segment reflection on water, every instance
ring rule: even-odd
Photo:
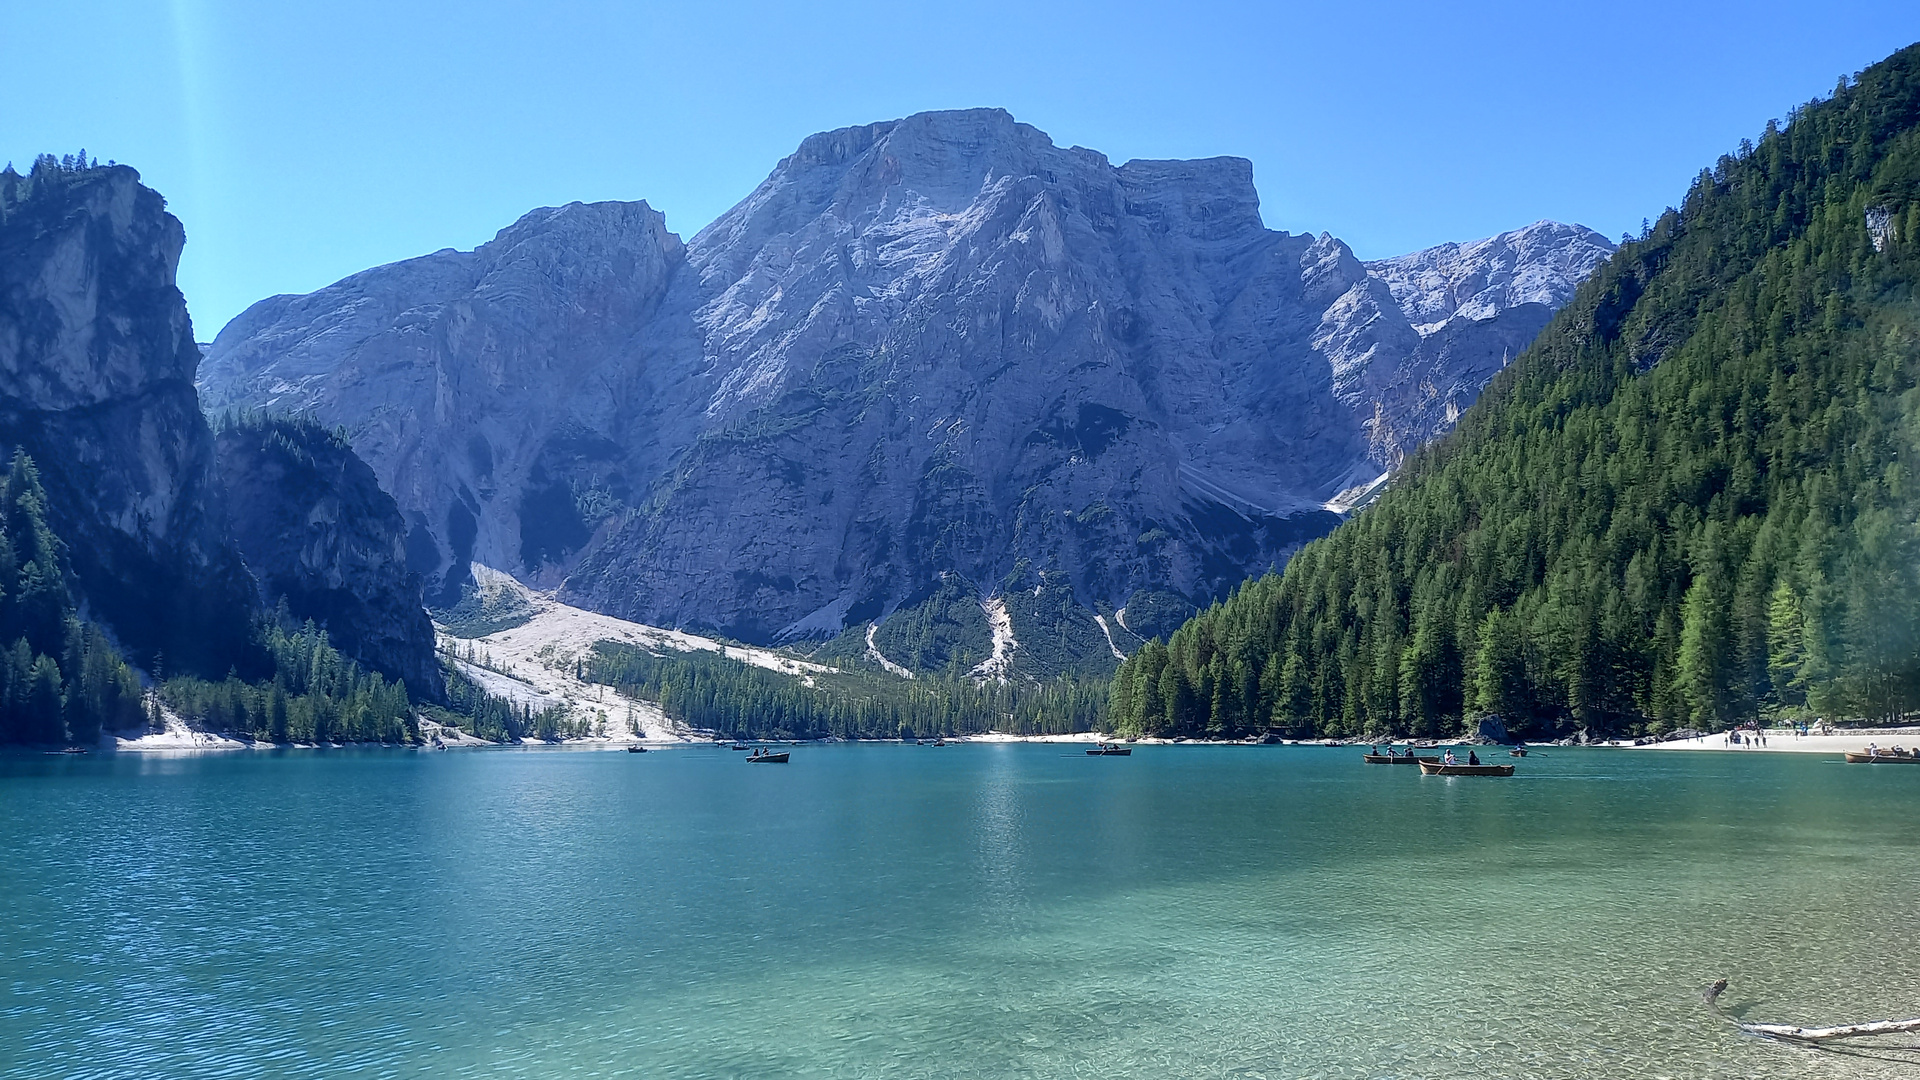
[[[1836,1022],[1920,1013],[1920,968],[1908,943],[1920,929],[1920,845],[1909,828],[1920,779],[1800,757],[1553,750],[1528,759],[1510,782],[1418,777],[1321,748],[1151,747],[1111,760],[1045,745],[799,747],[788,769],[749,768],[725,751],[696,748],[642,756],[570,752],[354,752],[0,760],[0,975],[0,1076],[588,1076],[1911,1077],[1915,1053],[1833,1054],[1746,1039],[1699,1003],[1702,984],[1728,975],[1727,1011],[1750,1020]]]
[[[1021,776],[1015,760],[1015,747],[1008,744],[991,744],[978,748],[985,760],[978,770],[973,805],[973,845],[976,853],[974,870],[980,910],[986,925],[1009,931],[1025,922],[1023,883],[1026,873],[1022,815],[1025,803],[1017,789]]]

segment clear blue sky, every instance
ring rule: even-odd
[[[1251,158],[1270,227],[1340,235],[1364,258],[1489,234],[1545,217],[1582,222],[1615,236],[1676,201],[1700,167],[1848,74],[1920,38],[1920,3],[1877,0],[1550,3],[1289,3],[994,0],[969,4],[847,1],[674,3],[171,0],[8,0],[0,9],[0,161],[79,149],[136,166],[184,221],[190,238],[180,277],[203,341],[258,297],[313,289],[372,264],[484,241],[531,207],[581,200],[647,198],[685,238],[740,199],[809,132],[940,108],[998,105],[1067,143],[1101,149],[1114,160],[1230,154]]]

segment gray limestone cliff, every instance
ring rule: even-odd
[[[1395,465],[1410,451],[1448,430],[1489,379],[1527,346],[1590,273],[1613,254],[1616,246],[1601,234],[1582,226],[1545,221],[1470,243],[1449,243],[1404,256],[1365,263],[1370,274],[1386,284],[1421,340],[1409,352],[1391,383],[1381,388],[1377,417],[1370,429],[1376,459]]]
[[[47,491],[51,525],[70,547],[74,572],[88,611],[111,627],[135,660],[144,663],[163,652],[171,670],[202,670],[218,676],[248,655],[254,585],[228,538],[224,504],[213,470],[213,438],[199,409],[193,379],[200,357],[175,275],[185,231],[131,167],[67,168],[45,161],[28,176],[0,171],[0,445],[22,447],[36,459]]]
[[[284,602],[294,620],[314,620],[344,654],[407,685],[416,698],[439,700],[445,695],[432,626],[423,605],[420,577],[405,567],[405,523],[393,498],[381,489],[371,470],[338,435],[308,420],[244,416],[222,424],[216,435],[218,471],[229,500],[233,537],[259,581],[267,605]]]
[[[589,524],[573,507],[637,498],[666,463],[661,448],[690,440],[699,423],[691,371],[653,358],[660,349],[645,333],[666,294],[667,280],[685,258],[679,241],[645,203],[600,203],[534,211],[474,252],[446,251],[364,272],[310,295],[274,297],[254,305],[225,328],[209,352],[200,382],[209,410],[235,406],[307,413],[351,429],[354,448],[372,465],[409,520],[412,566],[445,586],[456,586],[471,560],[522,571],[535,581],[584,545]]]
[[[1061,146],[997,109],[933,113],[810,136],[747,198],[683,246],[644,203],[604,203],[535,211],[471,254],[449,251],[367,271],[310,295],[263,300],[220,332],[201,374],[208,403],[305,411],[344,428],[410,520],[412,563],[451,598],[472,558],[611,614],[759,640],[828,635],[885,614],[954,574],[985,598],[1021,590],[1068,597],[1086,612],[1084,632],[1108,647],[1095,617],[1142,595],[1209,599],[1331,527],[1341,494],[1368,484],[1451,418],[1538,326],[1514,311],[1557,303],[1590,268],[1571,256],[1540,272],[1541,244],[1504,243],[1485,256],[1365,265],[1337,238],[1270,231],[1261,222],[1250,164],[1240,158],[1112,163],[1094,150]]]

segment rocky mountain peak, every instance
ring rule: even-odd
[[[289,484],[285,472],[219,458],[193,382],[201,356],[175,275],[186,234],[133,168],[65,164],[44,156],[29,177],[0,170],[0,449],[22,448],[37,461],[46,494],[49,524],[67,544],[87,615],[108,627],[130,660],[157,670],[215,677],[260,671],[268,662],[254,635],[259,581],[282,581],[289,571],[313,571],[380,618],[315,608],[306,612],[346,639],[365,627],[378,627],[364,658],[405,677],[416,692],[437,697],[440,683],[418,581],[408,581],[400,548],[403,525],[368,469],[346,446],[326,442],[330,466]],[[268,310],[316,315],[303,333],[276,331],[272,343],[303,343],[310,359],[360,316],[301,298],[277,298]],[[235,536],[273,538],[244,555]],[[450,260],[438,256],[419,261],[441,272]]]
[[[1525,331],[1520,318],[1454,319],[1446,336],[1417,331],[1406,309],[1432,276],[1487,309],[1539,292],[1528,261],[1559,249],[1531,234],[1376,273],[1337,238],[1266,230],[1247,160],[1112,162],[991,109],[928,113],[810,136],[742,201],[679,248],[641,203],[537,211],[479,251],[381,267],[298,302],[266,301],[222,332],[209,355],[207,388],[215,400],[276,400],[343,425],[409,519],[417,567],[452,587],[472,561],[509,569],[586,607],[656,625],[711,628],[745,640],[835,632],[923,596],[932,581],[966,581],[980,597],[1044,586],[1048,606],[1107,613],[1144,594],[1209,599],[1331,526],[1341,493],[1361,488],[1458,413]],[[539,273],[488,269],[521,248]],[[1087,640],[1109,640],[1087,614]]]
[[[1542,220],[1525,227],[1467,243],[1447,243],[1407,255],[1366,263],[1368,271],[1386,283],[1412,323],[1428,334],[1454,315],[1480,321],[1522,304],[1540,304],[1553,309],[1567,301],[1582,280],[1610,256],[1617,246],[1595,231],[1583,226]]]
[[[20,399],[42,409],[82,408],[167,383],[191,385],[200,357],[173,275],[186,239],[182,224],[165,210],[164,198],[142,185],[137,170],[119,165],[74,170],[42,165],[26,177],[10,170],[0,173],[0,224],[19,246],[9,255],[33,258],[31,279],[20,283],[28,295],[16,299],[36,306],[60,304],[53,320],[0,338],[0,369]]]
[[[185,230],[129,167],[65,167],[44,158],[29,176],[0,171],[0,447],[23,449],[38,462],[47,493],[50,525],[71,547],[74,572],[94,616],[108,624],[140,663],[163,651],[176,666],[218,668],[245,652],[253,582],[227,536],[224,498],[212,473],[213,446],[191,382],[201,357],[175,276]]]

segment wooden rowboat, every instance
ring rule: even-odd
[[[627,753],[645,753],[649,751],[647,747],[635,745],[631,745],[626,748]]]
[[[1873,755],[1863,752],[1847,752],[1843,755],[1847,763],[1891,763],[1920,764],[1920,755],[1908,754],[1894,754],[1883,752],[1877,755]]]
[[[1527,748],[1515,748],[1509,750],[1509,755],[1513,757],[1526,757],[1528,753]]]
[[[785,751],[779,752],[769,752],[755,751],[745,760],[750,763],[789,763],[789,752]]]
[[[1430,763],[1423,762],[1420,766],[1424,775],[1459,776],[1512,776],[1516,766],[1509,764],[1482,764],[1478,765]]]
[[[1405,755],[1364,754],[1363,759],[1366,763],[1375,764],[1404,764],[1427,763],[1439,763],[1441,759],[1437,757],[1420,757]]]
[[[1095,747],[1086,750],[1086,754],[1092,756],[1130,756],[1132,750],[1131,746],[1122,746],[1107,744],[1099,744]]]

